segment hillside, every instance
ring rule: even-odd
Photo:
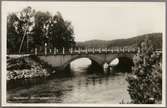
[[[149,34],[146,34],[138,36],[132,38],[124,39],[111,40],[107,41],[103,40],[93,40],[82,42],[77,42],[77,47],[79,47],[86,48],[84,47],[91,48],[104,48],[108,47],[106,48],[117,47],[135,47],[142,41],[147,37],[151,40],[155,48],[160,49],[162,49],[162,33],[153,33]]]

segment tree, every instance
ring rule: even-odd
[[[34,18],[35,16],[35,25],[33,29],[33,41],[34,39],[33,43],[33,47],[40,49],[40,51],[43,50],[44,46],[44,44],[46,41],[46,32],[44,28],[45,23],[52,17],[50,13],[48,12],[44,12],[38,11],[37,13],[36,11]]]
[[[57,12],[57,14],[55,15],[50,19],[46,22],[44,26],[45,28],[46,37],[48,38],[47,43],[48,41],[48,45],[50,48],[54,48],[55,47],[61,49],[64,47],[65,48],[70,48],[75,46],[74,36],[72,35],[74,35],[73,28],[70,22],[66,21],[65,22],[61,14],[59,13],[61,12]]]
[[[13,52],[11,53],[16,53],[17,49],[19,49],[19,47],[18,47],[21,41],[20,40],[21,37],[20,36],[17,31],[16,31],[19,19],[18,18],[16,14],[14,13],[12,13],[8,15],[7,18],[7,47],[8,51],[6,52],[10,53]]]
[[[7,44],[8,48],[8,52],[11,53],[19,53],[17,52],[21,53],[22,49],[24,51],[29,50],[29,42],[30,44],[29,40],[31,39],[29,39],[32,33],[31,32],[34,25],[34,18],[33,16],[35,12],[36,11],[31,8],[32,7],[26,7],[28,8],[24,8],[21,12],[13,13],[9,14],[7,17],[7,38],[8,36],[7,40],[8,42]],[[26,42],[24,42],[25,40],[25,36],[26,38]]]
[[[17,30],[21,35],[22,33],[22,40],[20,44],[19,50],[19,54],[21,52],[23,44],[25,37],[27,37],[26,41],[27,39],[27,46],[26,44],[27,48],[27,52],[29,49],[29,45],[28,44],[29,44],[28,40],[28,36],[31,32],[34,25],[34,16],[35,10],[34,10],[30,7],[26,7],[28,8],[25,8],[20,12],[18,14],[19,21],[18,26],[18,30]]]
[[[132,75],[128,76],[127,80],[129,83],[129,85],[128,90],[132,100],[132,103],[138,104],[142,104],[157,103],[160,101],[161,101],[162,95],[162,74],[161,59],[161,55],[160,53],[156,53],[152,44],[150,40],[149,39],[145,39],[140,45],[137,54],[133,57],[134,66],[132,69]]]

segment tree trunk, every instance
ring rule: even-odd
[[[19,50],[19,54],[20,54],[24,40],[26,35],[26,31],[25,30],[22,41],[21,42]]]

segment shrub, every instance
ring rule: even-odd
[[[128,89],[130,96],[132,100],[132,103],[139,104],[148,104],[159,103],[162,99],[162,73],[161,60],[162,58],[161,53],[157,53],[154,49],[152,44],[150,40],[149,39],[145,39],[139,46],[137,54],[135,55],[133,59],[134,65],[132,68],[132,74],[127,77],[127,80],[129,84]]]

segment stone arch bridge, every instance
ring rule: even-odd
[[[81,58],[88,58],[99,65],[99,66],[103,66],[104,63],[110,63],[113,59],[121,57],[125,57],[131,59],[132,59],[134,55],[135,55],[137,50],[133,48],[134,49],[127,49],[123,48],[111,49],[103,48],[105,49],[96,49],[92,48],[94,49],[76,49],[78,50],[69,49],[68,51],[64,49],[60,52],[57,51],[57,49],[55,49],[52,51],[46,50],[45,48],[45,53],[43,54],[38,54],[36,49],[35,51],[35,55],[42,61],[60,70],[66,69],[65,68],[66,66],[70,64],[70,62],[76,59]]]

